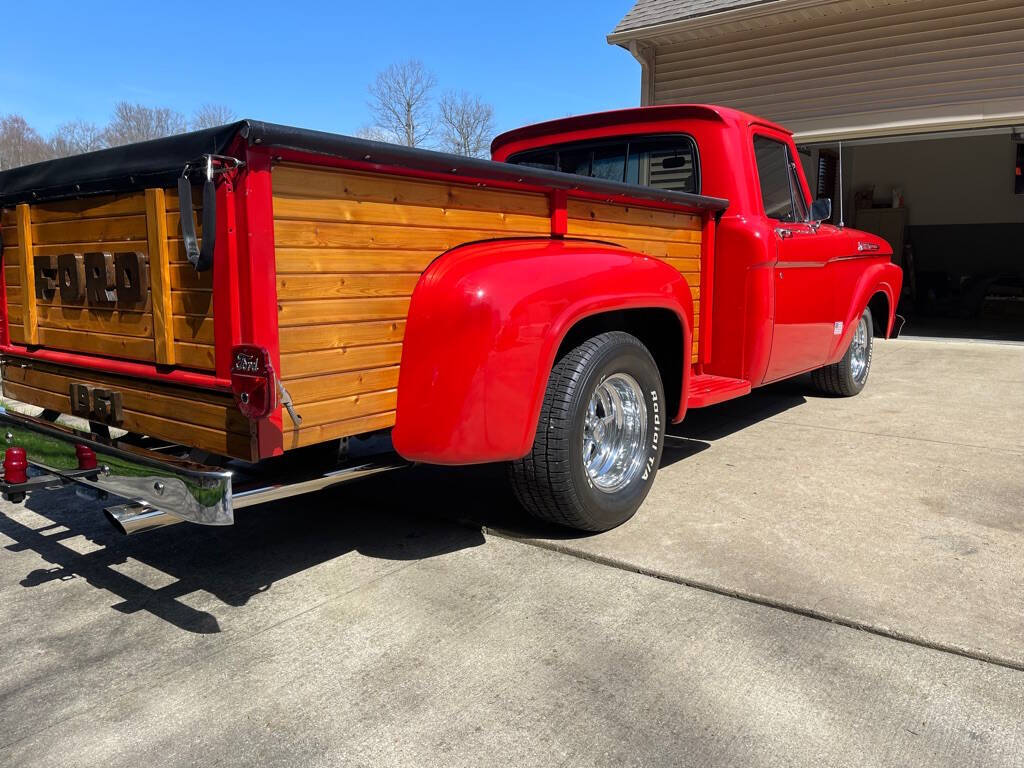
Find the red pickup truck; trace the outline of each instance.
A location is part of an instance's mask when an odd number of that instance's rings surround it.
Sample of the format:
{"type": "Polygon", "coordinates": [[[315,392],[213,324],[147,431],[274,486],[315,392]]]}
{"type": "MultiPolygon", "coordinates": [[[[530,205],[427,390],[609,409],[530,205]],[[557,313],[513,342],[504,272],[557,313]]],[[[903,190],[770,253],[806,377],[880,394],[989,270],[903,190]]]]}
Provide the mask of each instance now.
{"type": "Polygon", "coordinates": [[[809,371],[816,386],[830,395],[855,396],[868,380],[874,338],[895,335],[901,276],[883,239],[829,224],[831,201],[812,199],[789,131],[731,108],[676,104],[569,118],[514,130],[495,139],[490,162],[252,121],[0,172],[0,207],[3,394],[43,412],[0,414],[7,435],[1,491],[9,500],[72,482],[122,500],[107,515],[125,533],[177,523],[230,524],[237,509],[418,462],[442,464],[508,463],[512,489],[527,511],[544,520],[592,532],[610,528],[632,517],[655,480],[667,425],[700,408],[748,393],[752,388],[809,371]],[[367,455],[388,436],[395,453],[367,455]]]}

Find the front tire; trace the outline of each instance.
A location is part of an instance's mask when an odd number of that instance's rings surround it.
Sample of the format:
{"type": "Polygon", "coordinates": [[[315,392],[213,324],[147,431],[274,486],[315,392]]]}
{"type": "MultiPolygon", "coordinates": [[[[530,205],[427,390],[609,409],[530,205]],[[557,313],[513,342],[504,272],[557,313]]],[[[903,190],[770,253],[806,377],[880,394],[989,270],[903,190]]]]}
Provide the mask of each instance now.
{"type": "Polygon", "coordinates": [[[870,308],[865,308],[852,337],[850,345],[842,359],[836,363],[816,370],[812,372],[812,382],[818,390],[828,395],[850,397],[858,394],[865,386],[870,370],[873,352],[873,320],[870,308]]]}
{"type": "Polygon", "coordinates": [[[533,447],[527,456],[510,464],[511,483],[519,501],[530,514],[543,521],[586,531],[606,531],[619,525],[632,517],[650,490],[660,461],[665,431],[664,392],[659,371],[648,349],[636,338],[624,332],[605,332],[564,353],[552,369],[542,407],[533,447]]]}

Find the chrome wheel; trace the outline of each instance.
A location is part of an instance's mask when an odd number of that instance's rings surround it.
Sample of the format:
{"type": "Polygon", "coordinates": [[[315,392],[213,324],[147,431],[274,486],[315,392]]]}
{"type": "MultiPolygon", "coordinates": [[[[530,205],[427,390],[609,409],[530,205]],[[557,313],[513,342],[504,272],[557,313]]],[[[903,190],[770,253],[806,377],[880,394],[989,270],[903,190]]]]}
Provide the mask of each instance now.
{"type": "Polygon", "coordinates": [[[646,453],[647,431],[647,408],[641,388],[633,377],[624,373],[616,373],[608,377],[598,385],[589,402],[583,427],[583,465],[589,479],[597,489],[606,493],[613,493],[627,486],[642,469],[646,453]]]}
{"type": "Polygon", "coordinates": [[[862,316],[857,326],[851,345],[850,367],[852,378],[858,383],[863,382],[866,377],[868,368],[869,340],[868,320],[867,316],[862,316]]]}

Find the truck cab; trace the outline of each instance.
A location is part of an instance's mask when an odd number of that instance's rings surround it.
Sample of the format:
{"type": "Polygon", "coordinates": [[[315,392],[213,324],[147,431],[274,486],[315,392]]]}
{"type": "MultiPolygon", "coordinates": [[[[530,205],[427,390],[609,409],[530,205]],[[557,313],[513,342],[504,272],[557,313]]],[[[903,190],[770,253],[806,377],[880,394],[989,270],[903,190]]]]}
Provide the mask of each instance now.
{"type": "MultiPolygon", "coordinates": [[[[901,279],[899,269],[891,264],[891,247],[875,235],[830,224],[831,200],[813,201],[791,132],[776,124],[737,110],[709,105],[674,105],[630,109],[541,123],[502,134],[492,143],[492,157],[500,161],[726,199],[730,203],[718,218],[713,249],[701,289],[702,313],[709,308],[698,372],[759,386],[838,362],[857,334],[857,322],[866,306],[871,306],[873,335],[886,338],[892,330],[901,279]]],[[[696,404],[711,404],[697,392],[696,404]]],[[[720,389],[720,398],[732,391],[720,389]]]]}

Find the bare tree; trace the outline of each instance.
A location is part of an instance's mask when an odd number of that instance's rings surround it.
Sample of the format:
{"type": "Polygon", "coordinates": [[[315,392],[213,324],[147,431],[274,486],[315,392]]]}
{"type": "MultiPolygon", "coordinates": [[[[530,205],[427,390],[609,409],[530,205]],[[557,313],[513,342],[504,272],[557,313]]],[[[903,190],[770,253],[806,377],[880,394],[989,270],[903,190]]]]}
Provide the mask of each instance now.
{"type": "Polygon", "coordinates": [[[8,114],[0,118],[0,171],[52,158],[51,149],[35,129],[20,115],[8,114]]]}
{"type": "Polygon", "coordinates": [[[425,69],[420,61],[412,59],[405,62],[393,64],[379,74],[369,89],[371,99],[369,104],[374,120],[374,127],[397,138],[398,142],[407,146],[423,146],[434,132],[434,123],[432,105],[432,94],[437,82],[435,76],[425,69]]]}
{"type": "Polygon", "coordinates": [[[477,97],[464,92],[449,91],[444,94],[439,104],[440,131],[442,148],[451,153],[474,157],[488,157],[490,141],[495,133],[493,107],[477,97]]]}
{"type": "Polygon", "coordinates": [[[354,134],[359,138],[374,141],[388,143],[400,143],[395,135],[373,125],[364,125],[354,134]]]}
{"type": "Polygon", "coordinates": [[[152,108],[140,104],[123,101],[116,104],[113,117],[105,131],[105,137],[110,147],[153,139],[185,132],[187,126],[185,118],[177,111],[164,107],[152,108]]]}
{"type": "Polygon", "coordinates": [[[103,130],[94,124],[84,121],[77,120],[62,123],[50,138],[49,143],[52,152],[55,157],[62,157],[80,154],[104,148],[107,144],[103,130]]]}
{"type": "Polygon", "coordinates": [[[218,104],[204,104],[195,111],[192,118],[190,126],[190,130],[198,130],[215,127],[234,122],[237,118],[236,113],[230,108],[224,105],[218,104]]]}

